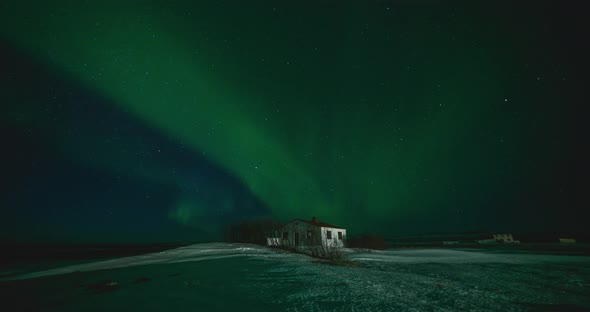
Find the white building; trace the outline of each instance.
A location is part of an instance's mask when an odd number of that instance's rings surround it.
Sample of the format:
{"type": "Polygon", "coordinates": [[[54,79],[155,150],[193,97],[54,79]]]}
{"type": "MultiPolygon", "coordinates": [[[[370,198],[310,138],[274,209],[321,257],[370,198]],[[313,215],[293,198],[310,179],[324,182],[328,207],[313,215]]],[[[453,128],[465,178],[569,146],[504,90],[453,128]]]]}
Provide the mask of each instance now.
{"type": "Polygon", "coordinates": [[[276,246],[280,245],[298,247],[315,246],[338,247],[344,247],[344,243],[346,239],[346,229],[341,227],[318,221],[316,217],[314,217],[310,220],[296,219],[281,227],[278,231],[278,238],[267,238],[267,242],[269,246],[276,246]]]}
{"type": "Polygon", "coordinates": [[[503,243],[520,243],[520,241],[514,240],[512,235],[510,234],[493,234],[493,238],[496,242],[503,243]]]}

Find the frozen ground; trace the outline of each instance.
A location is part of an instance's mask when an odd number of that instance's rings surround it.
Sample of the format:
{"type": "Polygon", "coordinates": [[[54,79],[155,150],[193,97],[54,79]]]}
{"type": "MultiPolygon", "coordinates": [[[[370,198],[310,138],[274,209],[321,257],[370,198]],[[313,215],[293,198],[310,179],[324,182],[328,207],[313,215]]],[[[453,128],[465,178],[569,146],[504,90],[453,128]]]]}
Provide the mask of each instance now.
{"type": "Polygon", "coordinates": [[[538,254],[521,254],[471,250],[433,249],[386,251],[362,253],[346,250],[347,258],[360,266],[356,267],[325,265],[305,256],[271,251],[263,247],[239,244],[212,243],[194,245],[152,254],[82,264],[39,272],[33,272],[0,280],[0,300],[14,311],[209,311],[217,310],[260,311],[590,311],[590,257],[538,254]]]}

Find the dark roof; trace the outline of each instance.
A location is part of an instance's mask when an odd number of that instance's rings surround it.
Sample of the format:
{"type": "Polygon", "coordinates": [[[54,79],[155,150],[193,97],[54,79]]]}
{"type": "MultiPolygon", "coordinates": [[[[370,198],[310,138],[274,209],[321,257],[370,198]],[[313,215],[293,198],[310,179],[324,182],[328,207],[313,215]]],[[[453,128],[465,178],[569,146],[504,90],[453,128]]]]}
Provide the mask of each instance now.
{"type": "Polygon", "coordinates": [[[345,229],[345,228],[322,222],[315,222],[311,220],[295,219],[288,223],[296,222],[295,221],[307,223],[307,224],[316,226],[325,227],[336,228],[341,229],[345,229]]]}

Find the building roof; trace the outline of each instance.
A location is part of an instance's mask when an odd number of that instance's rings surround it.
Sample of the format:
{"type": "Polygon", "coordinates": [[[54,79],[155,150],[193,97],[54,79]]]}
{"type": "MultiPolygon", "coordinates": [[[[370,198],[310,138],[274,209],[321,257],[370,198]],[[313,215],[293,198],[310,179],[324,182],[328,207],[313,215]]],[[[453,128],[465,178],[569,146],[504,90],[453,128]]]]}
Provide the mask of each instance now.
{"type": "Polygon", "coordinates": [[[322,222],[317,221],[317,219],[311,220],[297,219],[295,219],[288,223],[296,222],[294,221],[296,221],[305,223],[310,225],[322,227],[336,228],[339,229],[345,229],[345,228],[322,222]]]}

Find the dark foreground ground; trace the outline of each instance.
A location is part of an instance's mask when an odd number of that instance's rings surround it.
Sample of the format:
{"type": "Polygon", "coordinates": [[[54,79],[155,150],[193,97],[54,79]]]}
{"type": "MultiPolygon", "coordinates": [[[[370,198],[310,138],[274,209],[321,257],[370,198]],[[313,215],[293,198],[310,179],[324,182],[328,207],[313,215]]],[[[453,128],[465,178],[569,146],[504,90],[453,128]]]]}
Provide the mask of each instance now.
{"type": "Polygon", "coordinates": [[[0,296],[5,311],[272,311],[590,311],[590,257],[583,255],[557,255],[497,250],[449,249],[420,249],[380,251],[367,253],[347,249],[345,257],[356,266],[337,266],[320,263],[305,256],[271,251],[262,247],[239,244],[212,243],[194,245],[156,253],[82,264],[13,276],[0,280],[0,296]]]}

